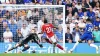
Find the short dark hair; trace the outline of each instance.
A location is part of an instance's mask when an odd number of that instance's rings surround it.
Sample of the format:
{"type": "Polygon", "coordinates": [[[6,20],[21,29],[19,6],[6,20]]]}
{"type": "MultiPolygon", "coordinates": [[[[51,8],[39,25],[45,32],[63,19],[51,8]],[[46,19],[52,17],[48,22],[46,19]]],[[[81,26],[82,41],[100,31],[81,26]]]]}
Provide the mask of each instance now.
{"type": "Polygon", "coordinates": [[[44,23],[48,23],[47,19],[44,19],[44,23]]]}
{"type": "Polygon", "coordinates": [[[99,17],[96,17],[96,19],[99,19],[99,17]]]}
{"type": "Polygon", "coordinates": [[[91,19],[89,18],[85,21],[91,22],[91,19]]]}
{"type": "Polygon", "coordinates": [[[67,30],[70,30],[69,26],[68,28],[67,26],[67,30]]]}

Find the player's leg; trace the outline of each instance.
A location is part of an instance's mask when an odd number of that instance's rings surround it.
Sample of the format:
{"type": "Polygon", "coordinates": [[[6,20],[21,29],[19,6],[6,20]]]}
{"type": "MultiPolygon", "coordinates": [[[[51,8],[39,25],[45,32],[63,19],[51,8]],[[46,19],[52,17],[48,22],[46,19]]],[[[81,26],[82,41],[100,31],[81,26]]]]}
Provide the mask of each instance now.
{"type": "Polygon", "coordinates": [[[90,34],[88,34],[88,38],[87,38],[89,46],[92,47],[94,47],[96,49],[96,53],[98,53],[99,47],[100,46],[98,46],[93,43],[92,42],[92,35],[90,34]]]}
{"type": "Polygon", "coordinates": [[[61,46],[62,45],[57,44],[56,39],[53,35],[50,39],[54,45],[54,48],[56,46],[57,47],[65,52],[67,51],[61,46]]]}
{"type": "Polygon", "coordinates": [[[45,38],[43,39],[47,40],[45,41],[51,44],[53,44],[53,48],[53,53],[55,53],[55,48],[56,44],[51,43],[53,42],[49,40],[51,39],[45,38]]]}
{"type": "Polygon", "coordinates": [[[5,52],[6,53],[7,53],[12,50],[17,48],[22,45],[19,43],[16,44],[16,45],[5,52]]]}
{"type": "Polygon", "coordinates": [[[38,42],[40,41],[37,41],[35,38],[34,41],[35,42],[42,48],[44,46],[38,42]]]}
{"type": "Polygon", "coordinates": [[[37,34],[35,32],[32,37],[33,37],[34,42],[36,42],[42,49],[43,45],[41,44],[40,44],[39,40],[40,42],[40,40],[37,34]]]}
{"type": "Polygon", "coordinates": [[[72,53],[76,48],[78,46],[79,42],[78,41],[74,44],[73,48],[68,51],[68,53],[72,53]]]}
{"type": "Polygon", "coordinates": [[[51,44],[53,43],[47,38],[45,38],[45,41],[51,44]]]}
{"type": "Polygon", "coordinates": [[[99,47],[100,46],[98,46],[91,42],[93,41],[89,40],[88,39],[88,43],[90,47],[94,47],[96,49],[96,53],[98,53],[99,47]]]}
{"type": "Polygon", "coordinates": [[[24,47],[23,50],[17,52],[20,53],[21,53],[29,49],[31,47],[27,44],[24,44],[23,47],[24,47]]]}
{"type": "Polygon", "coordinates": [[[24,44],[24,47],[22,51],[23,52],[29,49],[31,47],[27,44],[24,44]]]}
{"type": "Polygon", "coordinates": [[[79,38],[81,39],[77,40],[72,49],[69,50],[68,53],[71,53],[75,50],[79,43],[80,42],[85,39],[86,39],[87,35],[85,34],[84,34],[79,38]]]}

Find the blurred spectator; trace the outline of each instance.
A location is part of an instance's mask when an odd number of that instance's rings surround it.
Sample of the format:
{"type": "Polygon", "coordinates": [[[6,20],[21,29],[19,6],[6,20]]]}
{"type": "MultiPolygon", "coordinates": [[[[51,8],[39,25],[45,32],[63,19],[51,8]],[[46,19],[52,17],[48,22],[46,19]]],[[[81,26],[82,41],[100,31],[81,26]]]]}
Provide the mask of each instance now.
{"type": "Polygon", "coordinates": [[[87,10],[87,8],[85,6],[85,2],[82,2],[82,12],[86,12],[87,10]]]}
{"type": "Polygon", "coordinates": [[[12,23],[12,19],[16,25],[17,23],[16,19],[14,19],[14,15],[13,17],[12,15],[8,21],[10,25],[12,23]]]}
{"type": "Polygon", "coordinates": [[[79,27],[78,22],[75,22],[75,26],[73,30],[77,27],[79,27]]]}
{"type": "Polygon", "coordinates": [[[56,10],[54,11],[55,15],[55,19],[58,19],[58,10],[56,10]]]}
{"type": "Polygon", "coordinates": [[[15,37],[17,29],[17,23],[16,25],[13,18],[11,18],[10,22],[11,22],[8,26],[10,30],[13,34],[13,37],[15,37]]]}
{"type": "Polygon", "coordinates": [[[32,15],[32,10],[29,9],[27,13],[27,18],[30,18],[32,15]]]}
{"type": "Polygon", "coordinates": [[[47,5],[52,5],[52,0],[44,0],[46,6],[47,5]]]}
{"type": "Polygon", "coordinates": [[[57,19],[56,19],[54,23],[54,26],[57,27],[58,27],[59,23],[57,19]]]}
{"type": "Polygon", "coordinates": [[[0,0],[1,4],[9,4],[11,2],[8,0],[0,0]]]}
{"type": "Polygon", "coordinates": [[[95,21],[94,20],[93,25],[99,27],[100,29],[100,18],[98,16],[95,21]]]}
{"type": "Polygon", "coordinates": [[[67,16],[66,20],[67,24],[69,20],[72,20],[72,14],[71,13],[67,16]]]}
{"type": "MultiPolygon", "coordinates": [[[[0,13],[2,17],[5,16],[6,12],[6,10],[1,10],[0,13]]],[[[2,8],[2,7],[1,6],[1,8],[2,8]]]]}
{"type": "Polygon", "coordinates": [[[100,3],[98,2],[97,2],[95,7],[97,8],[95,9],[100,9],[100,3]]]}
{"type": "Polygon", "coordinates": [[[28,25],[28,27],[30,30],[32,26],[34,28],[38,25],[34,24],[34,22],[35,21],[31,20],[28,25]]]}
{"type": "Polygon", "coordinates": [[[62,0],[57,0],[57,5],[62,5],[62,0]]]}
{"type": "MultiPolygon", "coordinates": [[[[16,13],[14,13],[13,18],[16,22],[15,21],[16,25],[18,20],[16,13]]],[[[16,12],[16,11],[15,10],[15,12],[16,12]]]]}
{"type": "Polygon", "coordinates": [[[66,15],[69,15],[71,13],[73,15],[72,11],[72,7],[68,7],[70,8],[66,9],[66,15]]]}
{"type": "Polygon", "coordinates": [[[82,0],[81,3],[86,3],[86,0],[82,0]]]}
{"type": "MultiPolygon", "coordinates": [[[[34,24],[37,24],[38,20],[41,18],[39,17],[39,10],[37,9],[32,10],[32,16],[30,15],[29,20],[33,20],[34,21],[34,24]]],[[[30,14],[31,14],[31,13],[30,14]]]]}
{"type": "Polygon", "coordinates": [[[93,0],[91,3],[92,8],[94,8],[95,7],[97,2],[99,1],[97,0],[93,0]]]}
{"type": "Polygon", "coordinates": [[[2,20],[3,20],[0,16],[0,43],[2,41],[3,37],[3,25],[2,20]]]}
{"type": "Polygon", "coordinates": [[[96,16],[98,16],[99,12],[99,8],[98,10],[95,6],[95,8],[93,8],[93,12],[98,15],[96,16]]]}
{"type": "Polygon", "coordinates": [[[84,15],[82,17],[83,19],[87,19],[88,18],[87,13],[88,12],[84,12],[84,15]]]}
{"type": "Polygon", "coordinates": [[[100,19],[100,8],[99,10],[98,16],[100,19]]]}
{"type": "Polygon", "coordinates": [[[95,26],[93,33],[92,31],[93,35],[95,44],[96,43],[100,43],[100,34],[99,27],[97,26],[95,26]]]}
{"type": "Polygon", "coordinates": [[[84,7],[87,9],[90,9],[91,5],[90,0],[86,0],[86,3],[84,3],[84,7]]]}
{"type": "Polygon", "coordinates": [[[76,42],[80,39],[81,35],[81,33],[79,29],[79,27],[75,27],[74,31],[73,32],[73,37],[74,35],[73,39],[75,40],[72,41],[76,42]]]}
{"type": "Polygon", "coordinates": [[[75,6],[77,9],[81,9],[82,7],[81,3],[78,2],[75,6]]]}
{"type": "Polygon", "coordinates": [[[7,43],[14,41],[12,40],[13,34],[8,27],[7,29],[6,27],[6,30],[3,34],[4,42],[7,43]]]}
{"type": "Polygon", "coordinates": [[[70,27],[70,33],[72,33],[75,26],[75,20],[72,20],[69,27],[70,27]]]}
{"type": "Polygon", "coordinates": [[[19,29],[18,28],[17,33],[13,39],[14,42],[19,42],[23,37],[22,33],[21,35],[21,30],[19,29]]]}
{"type": "Polygon", "coordinates": [[[92,19],[94,18],[95,14],[93,11],[93,8],[91,6],[88,12],[87,10],[87,16],[92,19]]]}
{"type": "Polygon", "coordinates": [[[59,25],[57,31],[56,29],[55,34],[57,37],[57,41],[62,43],[63,41],[63,30],[61,25],[59,25]]]}
{"type": "Polygon", "coordinates": [[[16,4],[16,0],[9,0],[10,2],[10,4],[16,4]]]}
{"type": "Polygon", "coordinates": [[[60,25],[61,24],[63,23],[63,13],[57,15],[59,15],[58,21],[60,25]]]}
{"type": "Polygon", "coordinates": [[[24,0],[16,0],[16,4],[24,4],[24,0]]]}
{"type": "Polygon", "coordinates": [[[67,28],[67,32],[65,34],[65,42],[68,43],[72,43],[73,39],[73,37],[71,33],[70,32],[70,28],[67,28]]]}
{"type": "Polygon", "coordinates": [[[24,23],[27,27],[28,26],[28,22],[24,19],[26,19],[25,16],[21,16],[21,18],[17,23],[18,29],[20,29],[23,25],[24,23]]]}
{"type": "Polygon", "coordinates": [[[8,26],[7,22],[3,22],[3,32],[7,30],[6,29],[8,26]]]}
{"type": "Polygon", "coordinates": [[[78,13],[76,11],[75,13],[72,18],[72,19],[76,21],[77,20],[79,19],[78,13]]]}
{"type": "Polygon", "coordinates": [[[78,24],[79,28],[80,28],[84,29],[86,25],[83,21],[83,19],[80,19],[79,23],[78,24]]]}
{"type": "Polygon", "coordinates": [[[17,17],[24,16],[26,16],[26,14],[25,10],[20,10],[18,11],[17,12],[17,17]]]}
{"type": "MultiPolygon", "coordinates": [[[[6,11],[6,15],[5,13],[6,19],[10,19],[11,15],[10,16],[10,11],[6,11]]],[[[7,9],[9,9],[8,7],[7,9]]],[[[10,10],[11,10],[11,9],[10,8],[10,10]]]]}
{"type": "Polygon", "coordinates": [[[32,0],[24,0],[25,5],[26,4],[28,4],[32,3],[32,0]]]}
{"type": "Polygon", "coordinates": [[[81,18],[84,14],[82,11],[82,9],[80,9],[79,8],[78,13],[79,18],[81,18]]]}
{"type": "Polygon", "coordinates": [[[78,10],[75,6],[77,4],[74,2],[72,3],[72,7],[73,11],[72,9],[72,15],[76,14],[74,13],[79,11],[78,10]]]}
{"type": "Polygon", "coordinates": [[[2,23],[4,22],[8,22],[6,23],[9,24],[8,19],[7,21],[6,16],[3,16],[3,20],[2,23]]]}
{"type": "Polygon", "coordinates": [[[21,28],[21,33],[25,39],[26,36],[27,38],[28,33],[29,35],[30,29],[25,25],[27,24],[23,24],[23,26],[21,28]]]}

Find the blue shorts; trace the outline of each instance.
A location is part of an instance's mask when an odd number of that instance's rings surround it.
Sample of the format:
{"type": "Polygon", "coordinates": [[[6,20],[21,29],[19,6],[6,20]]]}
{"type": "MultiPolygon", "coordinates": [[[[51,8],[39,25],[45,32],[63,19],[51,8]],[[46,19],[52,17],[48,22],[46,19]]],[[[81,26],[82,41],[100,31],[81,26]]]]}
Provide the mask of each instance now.
{"type": "Polygon", "coordinates": [[[92,40],[93,38],[92,39],[92,34],[86,33],[84,33],[81,38],[81,40],[92,40]]]}

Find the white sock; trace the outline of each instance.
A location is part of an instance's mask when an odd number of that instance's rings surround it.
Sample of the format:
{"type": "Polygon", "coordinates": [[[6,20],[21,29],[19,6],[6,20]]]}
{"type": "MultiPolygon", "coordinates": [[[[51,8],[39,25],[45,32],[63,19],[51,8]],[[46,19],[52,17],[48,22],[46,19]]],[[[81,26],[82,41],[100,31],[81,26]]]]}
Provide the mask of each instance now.
{"type": "Polygon", "coordinates": [[[73,47],[70,51],[72,51],[76,48],[79,43],[80,42],[76,42],[73,47]]]}
{"type": "Polygon", "coordinates": [[[94,44],[90,44],[90,46],[95,48],[98,49],[98,46],[94,44]]]}
{"type": "Polygon", "coordinates": [[[8,53],[8,49],[7,51],[4,52],[8,53]]]}

